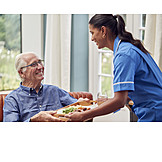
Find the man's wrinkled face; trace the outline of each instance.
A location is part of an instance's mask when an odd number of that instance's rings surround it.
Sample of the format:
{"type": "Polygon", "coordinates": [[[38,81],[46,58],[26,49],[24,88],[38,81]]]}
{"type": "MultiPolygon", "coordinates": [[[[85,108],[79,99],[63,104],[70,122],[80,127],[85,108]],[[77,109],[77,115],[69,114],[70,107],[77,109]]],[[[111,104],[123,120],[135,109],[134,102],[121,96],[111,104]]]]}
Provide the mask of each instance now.
{"type": "Polygon", "coordinates": [[[23,72],[23,78],[25,82],[33,82],[33,83],[37,82],[41,82],[44,78],[44,65],[40,63],[38,63],[40,60],[36,55],[31,53],[32,54],[28,54],[23,57],[24,59],[27,63],[27,65],[34,64],[32,63],[37,63],[36,66],[30,66],[26,67],[26,71],[23,72]]]}

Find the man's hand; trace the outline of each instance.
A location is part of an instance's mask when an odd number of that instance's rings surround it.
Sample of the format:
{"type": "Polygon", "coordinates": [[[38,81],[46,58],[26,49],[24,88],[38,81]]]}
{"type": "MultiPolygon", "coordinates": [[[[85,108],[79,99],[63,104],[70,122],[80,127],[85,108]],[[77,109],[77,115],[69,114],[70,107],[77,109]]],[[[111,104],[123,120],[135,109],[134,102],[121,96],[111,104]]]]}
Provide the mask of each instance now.
{"type": "Polygon", "coordinates": [[[31,117],[30,121],[33,122],[61,122],[62,120],[53,116],[53,115],[57,113],[56,111],[42,111],[40,112],[32,117],[31,117]]]}

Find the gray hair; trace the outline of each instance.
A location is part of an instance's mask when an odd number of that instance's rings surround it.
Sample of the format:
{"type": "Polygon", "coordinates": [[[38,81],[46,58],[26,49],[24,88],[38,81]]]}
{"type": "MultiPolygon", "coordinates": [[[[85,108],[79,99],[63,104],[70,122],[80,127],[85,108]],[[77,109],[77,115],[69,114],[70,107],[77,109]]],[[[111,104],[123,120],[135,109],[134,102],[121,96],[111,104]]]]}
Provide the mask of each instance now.
{"type": "MultiPolygon", "coordinates": [[[[31,53],[36,55],[37,56],[34,52],[25,52],[27,53],[22,53],[18,54],[15,58],[15,67],[17,71],[18,72],[22,67],[27,66],[27,62],[25,61],[23,56],[28,54],[32,54],[31,53]]],[[[22,72],[25,72],[26,70],[26,68],[24,68],[23,67],[22,72]]],[[[19,76],[23,82],[23,77],[22,79],[20,75],[19,76]]]]}

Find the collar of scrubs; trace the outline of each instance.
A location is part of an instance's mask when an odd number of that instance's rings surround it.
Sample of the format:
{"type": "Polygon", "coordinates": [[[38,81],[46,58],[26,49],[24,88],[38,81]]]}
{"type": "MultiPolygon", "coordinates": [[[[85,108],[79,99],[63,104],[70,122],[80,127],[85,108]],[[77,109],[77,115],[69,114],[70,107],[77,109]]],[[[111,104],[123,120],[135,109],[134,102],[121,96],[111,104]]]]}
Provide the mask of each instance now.
{"type": "Polygon", "coordinates": [[[121,42],[121,41],[118,36],[115,38],[114,44],[114,48],[113,49],[114,55],[115,55],[119,47],[119,45],[121,42]]]}
{"type": "MultiPolygon", "coordinates": [[[[22,85],[22,81],[20,84],[20,88],[24,91],[30,94],[31,92],[32,91],[36,89],[28,87],[22,85]]],[[[43,84],[41,82],[41,85],[39,91],[43,88],[43,84]]]]}

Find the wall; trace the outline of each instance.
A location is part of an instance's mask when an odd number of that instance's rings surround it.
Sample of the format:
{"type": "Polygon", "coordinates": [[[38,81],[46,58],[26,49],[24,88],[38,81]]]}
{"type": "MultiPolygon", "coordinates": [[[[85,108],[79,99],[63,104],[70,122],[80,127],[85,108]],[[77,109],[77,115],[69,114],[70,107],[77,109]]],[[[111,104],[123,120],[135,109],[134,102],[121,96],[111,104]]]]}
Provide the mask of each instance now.
{"type": "Polygon", "coordinates": [[[75,14],[73,15],[72,16],[72,33],[71,56],[71,78],[70,90],[73,91],[88,91],[88,66],[89,58],[88,60],[89,55],[88,42],[88,15],[84,14],[75,14]]]}
{"type": "Polygon", "coordinates": [[[33,52],[37,53],[40,57],[43,57],[43,33],[43,15],[39,14],[22,14],[22,52],[33,52]]]}

